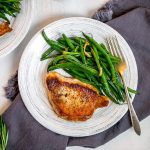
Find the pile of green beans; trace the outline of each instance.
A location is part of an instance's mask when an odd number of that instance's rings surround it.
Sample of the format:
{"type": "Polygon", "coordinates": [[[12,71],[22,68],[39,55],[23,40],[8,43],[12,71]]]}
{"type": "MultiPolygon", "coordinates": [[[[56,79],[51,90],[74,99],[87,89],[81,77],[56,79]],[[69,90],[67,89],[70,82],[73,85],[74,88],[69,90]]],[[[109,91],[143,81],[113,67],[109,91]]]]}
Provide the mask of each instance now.
{"type": "MultiPolygon", "coordinates": [[[[119,104],[123,104],[125,101],[125,90],[118,72],[115,66],[121,62],[120,58],[112,55],[107,49],[105,45],[101,43],[96,42],[93,38],[84,33],[83,32],[83,37],[68,37],[64,34],[62,34],[62,37],[57,40],[56,41],[48,38],[46,34],[43,29],[42,34],[42,35],[44,39],[50,47],[43,53],[41,57],[41,61],[51,58],[53,58],[53,60],[49,62],[49,64],[47,70],[48,72],[57,69],[61,68],[63,69],[73,77],[78,79],[81,81],[94,86],[99,92],[100,95],[104,95],[110,98],[114,103],[119,104]],[[58,52],[55,55],[51,52],[56,51],[58,52]]],[[[137,91],[136,91],[132,89],[128,88],[129,92],[132,93],[137,94],[137,91]]]]}
{"type": "Polygon", "coordinates": [[[10,19],[9,21],[8,16],[16,17],[17,13],[19,13],[21,8],[20,9],[21,4],[21,0],[0,0],[0,18],[9,23],[10,23],[10,19]]]}

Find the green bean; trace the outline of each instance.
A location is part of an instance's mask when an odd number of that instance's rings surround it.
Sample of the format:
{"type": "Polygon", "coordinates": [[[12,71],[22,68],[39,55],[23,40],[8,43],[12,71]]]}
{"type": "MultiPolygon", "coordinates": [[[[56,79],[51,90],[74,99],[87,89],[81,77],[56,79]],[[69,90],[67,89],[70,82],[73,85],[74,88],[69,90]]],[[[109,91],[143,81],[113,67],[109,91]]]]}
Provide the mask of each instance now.
{"type": "Polygon", "coordinates": [[[98,84],[94,82],[90,81],[86,79],[85,80],[85,76],[82,77],[77,73],[72,72],[75,70],[64,70],[71,75],[73,77],[85,83],[89,84],[93,86],[98,90],[101,95],[102,95],[102,92],[100,84],[98,84]]]}
{"type": "Polygon", "coordinates": [[[79,44],[72,39],[70,37],[70,41],[71,41],[73,45],[78,46],[79,44]]]}
{"type": "MultiPolygon", "coordinates": [[[[103,89],[101,84],[96,82],[95,83],[96,79],[94,81],[92,78],[93,82],[92,81],[93,85],[98,91],[100,95],[105,95],[103,93],[103,89]]],[[[92,85],[92,84],[91,83],[91,85],[92,85]]]]}
{"type": "Polygon", "coordinates": [[[62,34],[63,37],[68,45],[71,49],[72,50],[76,49],[75,48],[74,45],[73,45],[71,40],[64,34],[62,34]]]}
{"type": "MultiPolygon", "coordinates": [[[[104,63],[107,63],[108,64],[106,59],[100,56],[100,60],[104,63]]],[[[111,60],[113,64],[114,65],[120,63],[118,60],[111,60]]]]}
{"type": "Polygon", "coordinates": [[[74,73],[70,70],[66,70],[67,74],[68,73],[73,77],[83,82],[94,86],[95,88],[95,84],[94,83],[83,78],[74,73]]]}
{"type": "Polygon", "coordinates": [[[46,57],[39,59],[42,61],[46,60],[47,59],[54,58],[58,56],[59,56],[59,54],[55,54],[53,55],[47,55],[46,57]]]}
{"type": "MultiPolygon", "coordinates": [[[[80,39],[80,48],[79,46],[81,53],[81,57],[83,64],[87,65],[86,58],[84,52],[83,45],[80,39]]],[[[84,72],[84,74],[87,78],[90,82],[91,80],[91,79],[88,74],[84,72]]]]}
{"type": "Polygon", "coordinates": [[[84,64],[87,64],[86,59],[84,52],[83,46],[81,40],[80,41],[80,48],[82,61],[84,64]]]}
{"type": "Polygon", "coordinates": [[[110,53],[107,49],[105,45],[102,43],[99,45],[105,50],[107,54],[111,54],[110,53]]]}
{"type": "Polygon", "coordinates": [[[71,62],[67,62],[62,64],[58,64],[54,66],[49,67],[48,70],[48,71],[60,68],[65,68],[66,67],[68,69],[72,69],[73,68],[81,70],[83,72],[84,72],[88,71],[86,72],[92,75],[97,76],[98,74],[97,70],[96,70],[85,65],[78,62],[73,61],[69,59],[67,59],[71,62]]]}
{"type": "MultiPolygon", "coordinates": [[[[87,65],[86,59],[84,51],[83,45],[81,41],[81,38],[80,40],[80,48],[79,46],[81,53],[81,57],[83,64],[87,65]]],[[[90,82],[91,80],[91,79],[89,75],[88,75],[84,72],[85,75],[90,82]]]]}
{"type": "Polygon", "coordinates": [[[104,86],[108,93],[109,92],[110,92],[109,86],[106,79],[105,75],[102,71],[101,64],[100,66],[99,58],[96,47],[94,45],[92,51],[92,52],[96,63],[99,71],[99,75],[101,78],[102,82],[104,86]]]}
{"type": "Polygon", "coordinates": [[[104,85],[105,89],[108,93],[110,93],[110,89],[105,75],[104,72],[101,77],[102,83],[104,85]]]}
{"type": "Polygon", "coordinates": [[[101,65],[103,69],[108,76],[109,77],[111,77],[111,74],[107,68],[107,65],[106,67],[105,63],[101,62],[101,65]]]}
{"type": "Polygon", "coordinates": [[[120,62],[121,60],[119,57],[115,56],[114,56],[107,50],[106,46],[102,43],[100,44],[103,49],[108,53],[111,60],[113,61],[114,60],[120,62]]]}
{"type": "Polygon", "coordinates": [[[49,72],[49,68],[53,65],[53,60],[55,59],[52,60],[48,63],[47,72],[49,72]]]}
{"type": "Polygon", "coordinates": [[[105,57],[108,62],[108,64],[109,64],[112,76],[112,79],[114,83],[116,82],[115,69],[111,60],[109,56],[105,51],[95,40],[84,33],[83,34],[88,41],[92,44],[95,45],[95,46],[105,57]]]}
{"type": "Polygon", "coordinates": [[[79,67],[79,68],[83,69],[83,73],[85,71],[88,71],[86,72],[92,74],[90,75],[98,76],[99,72],[98,74],[98,71],[84,64],[70,60],[69,61],[73,63],[71,64],[75,64],[74,65],[79,67]]]}
{"type": "Polygon", "coordinates": [[[76,49],[75,47],[74,52],[77,52],[79,48],[79,46],[76,46],[76,49]]]}
{"type": "MultiPolygon", "coordinates": [[[[109,97],[111,101],[113,101],[115,103],[120,105],[124,103],[123,102],[118,100],[119,99],[117,99],[110,93],[108,93],[104,88],[104,91],[107,97],[109,97]]],[[[112,89],[111,88],[111,90],[112,90],[112,89]]]]}
{"type": "Polygon", "coordinates": [[[11,3],[15,2],[17,3],[18,1],[18,4],[20,0],[0,0],[0,2],[5,3],[6,3],[13,2],[11,3]]]}
{"type": "MultiPolygon", "coordinates": [[[[128,91],[131,93],[135,94],[139,94],[139,92],[128,87],[128,91]]],[[[122,83],[118,82],[116,84],[121,88],[124,90],[125,90],[125,89],[122,83]]]]}
{"type": "Polygon", "coordinates": [[[72,77],[72,74],[73,74],[81,78],[85,79],[87,77],[81,72],[79,71],[81,70],[76,69],[78,70],[72,69],[68,69],[70,70],[65,69],[65,71],[71,75],[72,77]],[[70,73],[71,73],[71,74],[70,74],[70,73]]]}
{"type": "Polygon", "coordinates": [[[123,102],[125,101],[124,96],[122,94],[120,89],[114,84],[110,81],[108,81],[109,85],[112,87],[111,92],[114,91],[114,93],[112,94],[116,95],[114,96],[118,98],[117,99],[123,102]]]}
{"type": "Polygon", "coordinates": [[[75,69],[79,69],[79,67],[74,65],[74,64],[70,62],[65,62],[67,63],[58,64],[48,67],[48,71],[49,71],[61,68],[64,69],[70,69],[74,68],[75,69]]]}
{"type": "Polygon", "coordinates": [[[101,95],[104,93],[102,92],[103,90],[102,91],[103,87],[102,89],[103,85],[102,84],[98,82],[94,76],[91,76],[91,78],[94,83],[98,88],[100,95],[101,95]]]}
{"type": "Polygon", "coordinates": [[[56,57],[53,61],[53,65],[56,65],[58,61],[66,59],[64,60],[69,60],[67,59],[75,61],[80,63],[80,61],[74,57],[70,55],[60,55],[56,57]]]}
{"type": "Polygon", "coordinates": [[[19,13],[21,9],[19,5],[19,8],[18,8],[13,5],[8,4],[10,3],[5,3],[5,5],[8,9],[9,7],[9,11],[10,10],[14,13],[19,13]]]}
{"type": "MultiPolygon", "coordinates": [[[[71,38],[73,37],[69,38],[71,43],[76,46],[80,45],[75,41],[73,41],[75,40],[71,38]]],[[[64,37],[60,38],[57,40],[61,43],[65,44],[66,42],[64,38],[62,38],[64,37]]]]}
{"type": "Polygon", "coordinates": [[[58,51],[61,51],[66,48],[65,46],[53,40],[50,40],[47,36],[44,30],[42,31],[42,35],[46,42],[54,49],[58,51]]]}
{"type": "MultiPolygon", "coordinates": [[[[113,54],[108,53],[108,54],[110,58],[113,63],[120,63],[121,59],[119,57],[115,56],[111,55],[113,54]]],[[[102,60],[102,57],[104,61],[107,62],[107,60],[103,58],[103,54],[99,51],[98,53],[102,60]]]]}
{"type": "Polygon", "coordinates": [[[117,99],[118,102],[122,102],[120,99],[120,97],[115,89],[110,85],[111,95],[116,99],[117,99]]]}
{"type": "Polygon", "coordinates": [[[80,53],[78,52],[69,52],[63,51],[62,54],[65,55],[71,55],[76,56],[80,56],[80,53]]]}
{"type": "Polygon", "coordinates": [[[2,18],[3,19],[9,23],[10,23],[10,22],[6,16],[4,16],[6,15],[0,12],[0,18],[2,18]]]}
{"type": "Polygon", "coordinates": [[[84,72],[84,74],[89,81],[92,81],[91,75],[86,72],[84,72]]]}
{"type": "Polygon", "coordinates": [[[51,61],[48,65],[48,69],[47,69],[49,72],[49,68],[53,66],[51,65],[55,65],[60,61],[65,59],[66,61],[67,59],[75,61],[80,62],[79,60],[72,56],[68,55],[60,55],[56,57],[54,57],[56,58],[52,60],[54,61],[51,61]]]}
{"type": "Polygon", "coordinates": [[[6,6],[3,6],[3,7],[5,11],[5,13],[6,13],[11,16],[16,17],[16,15],[9,10],[6,6]]]}
{"type": "MultiPolygon", "coordinates": [[[[122,89],[125,94],[125,89],[123,84],[122,83],[122,79],[121,81],[120,74],[117,72],[116,71],[117,76],[117,80],[116,85],[122,89]]],[[[135,94],[139,94],[139,92],[131,88],[127,87],[128,91],[131,93],[135,94]]]]}
{"type": "Polygon", "coordinates": [[[20,4],[21,6],[20,0],[15,0],[17,1],[13,0],[9,1],[11,0],[4,1],[6,0],[1,0],[0,3],[0,18],[4,19],[3,20],[8,22],[9,24],[10,22],[6,15],[7,15],[11,16],[16,17],[16,14],[20,12],[20,4]]]}
{"type": "Polygon", "coordinates": [[[83,45],[86,41],[84,38],[79,37],[76,36],[76,37],[71,38],[74,40],[79,44],[80,44],[80,39],[83,45]]]}
{"type": "Polygon", "coordinates": [[[87,61],[87,65],[94,67],[95,67],[95,62],[92,58],[88,58],[87,61]]]}
{"type": "Polygon", "coordinates": [[[92,76],[91,75],[91,80],[97,85],[101,84],[96,80],[96,77],[92,76]]]}
{"type": "Polygon", "coordinates": [[[63,46],[67,48],[68,46],[64,40],[58,39],[57,42],[58,42],[63,45],[63,46]]]}
{"type": "Polygon", "coordinates": [[[40,60],[42,61],[48,58],[50,57],[48,57],[51,53],[52,52],[54,51],[51,47],[47,49],[42,55],[40,60]]]}
{"type": "MultiPolygon", "coordinates": [[[[116,83],[115,85],[119,91],[122,97],[121,100],[123,102],[125,102],[125,93],[116,83]]],[[[129,93],[129,95],[130,95],[130,94],[129,93]]]]}
{"type": "Polygon", "coordinates": [[[71,70],[72,72],[73,73],[79,76],[80,77],[81,77],[85,79],[87,77],[83,74],[85,73],[83,73],[78,70],[73,69],[71,70]]]}
{"type": "Polygon", "coordinates": [[[94,45],[92,50],[91,48],[91,51],[93,55],[98,68],[99,72],[99,76],[102,76],[102,68],[99,61],[99,58],[97,50],[95,46],[94,45]]]}
{"type": "Polygon", "coordinates": [[[112,55],[109,55],[111,60],[114,61],[112,60],[120,62],[122,60],[120,58],[112,55]]]}
{"type": "Polygon", "coordinates": [[[109,85],[111,92],[114,91],[113,93],[116,98],[117,96],[118,101],[120,98],[120,101],[124,102],[124,94],[123,94],[121,89],[120,88],[116,83],[112,83],[112,81],[110,79],[111,76],[110,73],[106,67],[104,63],[103,65],[105,66],[103,66],[104,72],[107,78],[108,83],[110,86],[109,85]]]}
{"type": "MultiPolygon", "coordinates": [[[[116,89],[116,93],[119,93],[120,99],[122,102],[125,102],[125,91],[120,86],[119,87],[117,83],[120,83],[120,79],[118,77],[116,83],[111,83],[113,87],[114,86],[115,89],[116,89]]],[[[110,81],[110,76],[107,73],[108,76],[107,77],[108,77],[108,82],[110,83],[110,82],[112,82],[112,81],[110,81]],[[109,76],[109,77],[108,77],[109,76]]]]}

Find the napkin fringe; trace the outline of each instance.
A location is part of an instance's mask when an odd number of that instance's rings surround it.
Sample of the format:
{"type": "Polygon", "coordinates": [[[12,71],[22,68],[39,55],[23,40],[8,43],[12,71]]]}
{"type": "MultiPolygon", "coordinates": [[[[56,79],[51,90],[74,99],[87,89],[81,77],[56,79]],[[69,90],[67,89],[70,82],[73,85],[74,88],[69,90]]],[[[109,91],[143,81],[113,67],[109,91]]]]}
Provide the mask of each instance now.
{"type": "Polygon", "coordinates": [[[92,18],[103,22],[106,22],[111,20],[113,15],[112,6],[112,2],[111,2],[107,3],[107,4],[102,7],[104,8],[101,8],[94,14],[92,18]]]}
{"type": "Polygon", "coordinates": [[[5,93],[6,98],[7,98],[12,101],[13,101],[18,94],[19,93],[18,80],[18,72],[16,72],[13,76],[12,75],[10,79],[9,79],[6,87],[4,87],[5,93]]]}

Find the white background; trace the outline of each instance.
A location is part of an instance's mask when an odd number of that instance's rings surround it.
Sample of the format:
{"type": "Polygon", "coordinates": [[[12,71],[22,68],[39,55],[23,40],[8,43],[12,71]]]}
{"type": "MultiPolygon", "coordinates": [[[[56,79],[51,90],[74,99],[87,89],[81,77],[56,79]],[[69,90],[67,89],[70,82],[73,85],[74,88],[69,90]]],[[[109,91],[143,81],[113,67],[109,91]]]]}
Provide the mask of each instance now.
{"type": "MultiPolygon", "coordinates": [[[[78,16],[91,17],[94,12],[100,7],[105,4],[106,0],[34,0],[35,2],[34,11],[34,15],[31,27],[26,37],[16,50],[14,51],[10,54],[2,58],[0,58],[0,114],[5,111],[10,104],[10,101],[5,98],[4,95],[4,89],[2,89],[6,86],[7,82],[11,75],[13,75],[16,71],[18,67],[19,61],[22,53],[25,47],[30,40],[37,31],[46,25],[56,20],[66,17],[78,16]]],[[[142,134],[140,137],[135,134],[132,128],[123,133],[106,144],[95,149],[98,150],[150,150],[150,117],[148,117],[141,122],[142,134]]],[[[68,147],[67,150],[92,150],[88,148],[76,147],[68,147]]]]}

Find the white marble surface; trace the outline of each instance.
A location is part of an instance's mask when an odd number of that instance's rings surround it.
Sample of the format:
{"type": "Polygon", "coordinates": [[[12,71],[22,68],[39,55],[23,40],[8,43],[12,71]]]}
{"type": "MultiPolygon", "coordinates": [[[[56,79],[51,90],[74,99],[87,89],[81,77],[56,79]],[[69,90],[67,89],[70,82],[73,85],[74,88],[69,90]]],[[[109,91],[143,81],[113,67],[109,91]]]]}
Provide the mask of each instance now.
{"type": "MultiPolygon", "coordinates": [[[[27,36],[26,37],[16,50],[7,56],[0,58],[0,114],[5,111],[10,104],[10,102],[4,96],[4,92],[3,87],[6,86],[7,81],[11,75],[13,75],[16,71],[18,67],[19,61],[22,53],[26,45],[32,37],[38,30],[46,25],[51,22],[61,18],[75,16],[80,16],[91,17],[91,16],[94,12],[94,11],[104,4],[104,3],[109,0],[34,0],[35,2],[35,9],[34,16],[30,30],[27,36]]],[[[141,122],[142,134],[140,137],[136,135],[133,131],[133,129],[130,129],[120,135],[104,145],[97,148],[95,149],[98,150],[150,150],[150,117],[147,117],[146,119],[141,122]]],[[[67,150],[92,150],[88,148],[76,147],[68,147],[67,150]]]]}

